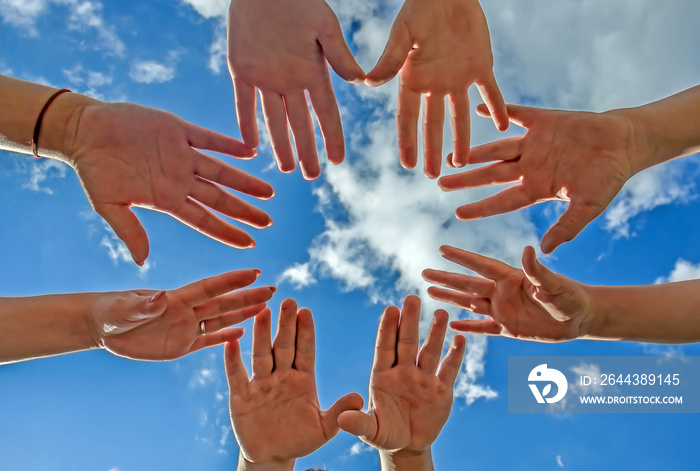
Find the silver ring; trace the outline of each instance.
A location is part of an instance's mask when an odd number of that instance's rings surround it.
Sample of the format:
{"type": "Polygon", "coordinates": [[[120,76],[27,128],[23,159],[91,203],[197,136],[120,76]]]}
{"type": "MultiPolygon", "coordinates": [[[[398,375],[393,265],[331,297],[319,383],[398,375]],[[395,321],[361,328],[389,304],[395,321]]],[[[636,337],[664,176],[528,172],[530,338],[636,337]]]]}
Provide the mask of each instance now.
{"type": "Polygon", "coordinates": [[[206,335],[206,332],[205,321],[200,321],[199,325],[200,329],[201,335],[206,335]]]}

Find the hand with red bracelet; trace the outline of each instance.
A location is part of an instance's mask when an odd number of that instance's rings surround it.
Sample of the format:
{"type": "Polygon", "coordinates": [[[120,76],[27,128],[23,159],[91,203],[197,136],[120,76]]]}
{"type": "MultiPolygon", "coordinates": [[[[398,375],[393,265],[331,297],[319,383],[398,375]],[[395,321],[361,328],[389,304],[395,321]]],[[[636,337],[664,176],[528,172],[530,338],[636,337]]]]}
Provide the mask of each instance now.
{"type": "Polygon", "coordinates": [[[171,113],[131,103],[108,103],[75,93],[64,93],[56,97],[41,114],[42,109],[56,89],[0,75],[0,107],[5,111],[0,118],[0,148],[25,153],[32,153],[32,143],[36,144],[40,156],[64,161],[74,169],[94,210],[103,217],[126,246],[137,264],[142,265],[150,253],[147,233],[131,208],[141,207],[165,213],[209,237],[232,247],[247,248],[256,246],[253,238],[243,230],[217,215],[212,210],[255,228],[265,228],[273,223],[268,214],[224,189],[228,188],[259,199],[268,199],[275,195],[272,186],[259,179],[199,150],[208,150],[247,160],[256,155],[256,151],[238,140],[195,125],[171,113]],[[41,121],[36,143],[32,137],[39,116],[41,121]]]}

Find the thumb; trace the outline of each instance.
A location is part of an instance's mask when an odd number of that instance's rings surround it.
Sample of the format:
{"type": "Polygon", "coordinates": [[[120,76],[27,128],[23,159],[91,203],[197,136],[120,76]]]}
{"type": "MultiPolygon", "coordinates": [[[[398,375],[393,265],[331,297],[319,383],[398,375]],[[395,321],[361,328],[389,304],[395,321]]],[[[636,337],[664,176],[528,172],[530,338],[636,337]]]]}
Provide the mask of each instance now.
{"type": "Polygon", "coordinates": [[[126,320],[130,322],[138,322],[150,320],[163,314],[168,306],[167,292],[162,290],[157,292],[151,297],[142,296],[136,306],[126,316],[126,320]]]}
{"type": "Polygon", "coordinates": [[[590,222],[600,215],[605,208],[601,206],[588,204],[577,203],[576,200],[571,200],[567,208],[558,219],[545,233],[542,238],[540,246],[543,253],[548,254],[552,252],[563,243],[573,240],[590,222]]]}
{"type": "Polygon", "coordinates": [[[552,271],[541,263],[536,257],[535,250],[532,246],[528,246],[523,250],[522,257],[522,265],[525,275],[528,279],[536,288],[533,292],[527,292],[535,301],[547,303],[551,301],[551,298],[562,292],[564,288],[562,280],[558,274],[552,271]]]}
{"type": "MultiPolygon", "coordinates": [[[[507,104],[506,107],[508,120],[513,123],[523,128],[527,128],[531,127],[533,122],[536,118],[543,110],[538,108],[521,105],[507,104]]],[[[479,116],[496,120],[499,119],[493,115],[489,107],[485,104],[479,104],[476,108],[476,112],[479,116]]]]}
{"type": "Polygon", "coordinates": [[[338,422],[339,416],[348,411],[358,412],[363,407],[364,401],[361,395],[357,393],[349,393],[338,399],[328,410],[324,412],[324,426],[327,431],[333,431],[332,435],[336,435],[338,428],[338,422]]]}
{"type": "Polygon", "coordinates": [[[375,66],[367,75],[365,82],[368,86],[373,87],[379,86],[391,80],[400,70],[413,46],[413,42],[408,28],[403,21],[397,19],[392,28],[385,48],[378,62],[375,66]]]}
{"type": "Polygon", "coordinates": [[[100,204],[95,206],[95,210],[110,226],[116,235],[126,246],[136,264],[142,267],[149,254],[149,243],[148,236],[144,227],[131,209],[127,205],[115,204],[100,204]]]}
{"type": "Polygon", "coordinates": [[[365,74],[363,70],[357,62],[345,39],[339,22],[336,16],[331,11],[331,16],[325,25],[325,29],[318,38],[325,56],[328,62],[338,76],[351,83],[361,83],[365,78],[365,74]]]}
{"type": "Polygon", "coordinates": [[[378,429],[378,423],[375,415],[366,413],[361,411],[345,411],[338,418],[338,424],[341,429],[364,440],[373,441],[376,437],[378,429]]]}

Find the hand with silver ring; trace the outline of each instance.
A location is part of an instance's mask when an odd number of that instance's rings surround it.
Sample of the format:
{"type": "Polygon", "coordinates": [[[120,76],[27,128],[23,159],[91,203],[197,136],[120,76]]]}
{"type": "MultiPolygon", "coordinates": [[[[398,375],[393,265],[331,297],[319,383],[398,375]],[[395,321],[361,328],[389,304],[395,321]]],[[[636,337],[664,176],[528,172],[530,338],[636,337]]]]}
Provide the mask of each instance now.
{"type": "Polygon", "coordinates": [[[242,337],[244,328],[226,328],[237,324],[261,312],[277,289],[273,287],[262,287],[240,290],[256,281],[260,271],[250,269],[230,272],[198,281],[174,290],[166,291],[139,290],[124,292],[106,293],[95,302],[94,333],[98,345],[118,356],[141,360],[159,361],[176,359],[200,349],[217,345],[242,337]]]}

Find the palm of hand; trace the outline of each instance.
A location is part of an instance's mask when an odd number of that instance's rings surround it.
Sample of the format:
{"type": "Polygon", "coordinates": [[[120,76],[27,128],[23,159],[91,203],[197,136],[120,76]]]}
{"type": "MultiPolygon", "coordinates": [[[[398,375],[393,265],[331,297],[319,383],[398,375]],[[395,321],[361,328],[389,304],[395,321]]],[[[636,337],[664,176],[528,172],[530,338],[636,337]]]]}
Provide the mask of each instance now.
{"type": "Polygon", "coordinates": [[[366,439],[371,445],[387,450],[397,450],[422,451],[428,449],[436,439],[449,416],[452,405],[452,389],[446,386],[438,377],[426,373],[416,366],[399,365],[387,370],[374,372],[370,389],[371,393],[369,413],[375,415],[377,422],[377,435],[372,439],[366,439]]]}
{"type": "Polygon", "coordinates": [[[167,294],[167,306],[164,313],[144,323],[142,319],[130,319],[133,315],[133,306],[141,299],[156,292],[127,292],[125,293],[115,293],[112,297],[99,301],[95,323],[99,330],[97,334],[106,350],[118,356],[145,360],[160,361],[177,359],[191,352],[193,345],[199,334],[197,329],[198,321],[193,308],[187,306],[174,291],[167,294]]]}
{"type": "Polygon", "coordinates": [[[513,273],[497,281],[491,299],[491,316],[502,329],[500,335],[512,338],[547,341],[558,340],[568,340],[577,338],[583,334],[581,330],[586,310],[586,302],[584,296],[574,286],[562,287],[560,291],[549,293],[539,293],[536,299],[531,298],[536,288],[527,278],[521,270],[513,269],[513,273]]]}
{"type": "Polygon", "coordinates": [[[482,12],[478,9],[471,11],[461,2],[426,2],[418,0],[406,4],[406,10],[399,14],[404,17],[404,24],[414,40],[414,46],[399,74],[401,85],[417,93],[434,93],[442,96],[453,93],[464,93],[470,84],[490,76],[493,65],[493,60],[487,25],[482,12]]]}
{"type": "Polygon", "coordinates": [[[74,166],[89,200],[99,214],[102,207],[110,205],[132,205],[160,209],[171,213],[185,202],[191,186],[194,182],[193,161],[193,152],[181,128],[180,118],[133,104],[113,104],[108,107],[86,108],[82,118],[76,141],[83,143],[73,153],[74,166]]]}
{"type": "Polygon", "coordinates": [[[234,0],[231,7],[229,34],[229,58],[233,76],[263,90],[284,95],[292,91],[302,91],[313,87],[329,75],[322,50],[317,40],[322,29],[325,19],[323,14],[328,9],[324,2],[291,0],[293,1],[277,2],[272,5],[264,0],[234,0]],[[270,67],[274,67],[274,73],[270,73],[270,67]]]}
{"type": "Polygon", "coordinates": [[[284,461],[309,454],[324,444],[333,436],[324,427],[313,374],[292,369],[274,373],[270,376],[262,379],[253,379],[243,391],[231,393],[231,416],[235,435],[246,459],[255,462],[284,461]]]}
{"type": "Polygon", "coordinates": [[[626,124],[614,117],[589,113],[555,112],[543,119],[539,124],[528,131],[523,140],[520,165],[524,188],[534,200],[557,199],[563,201],[572,201],[588,213],[598,215],[603,212],[618,193],[631,175],[626,124]]]}

